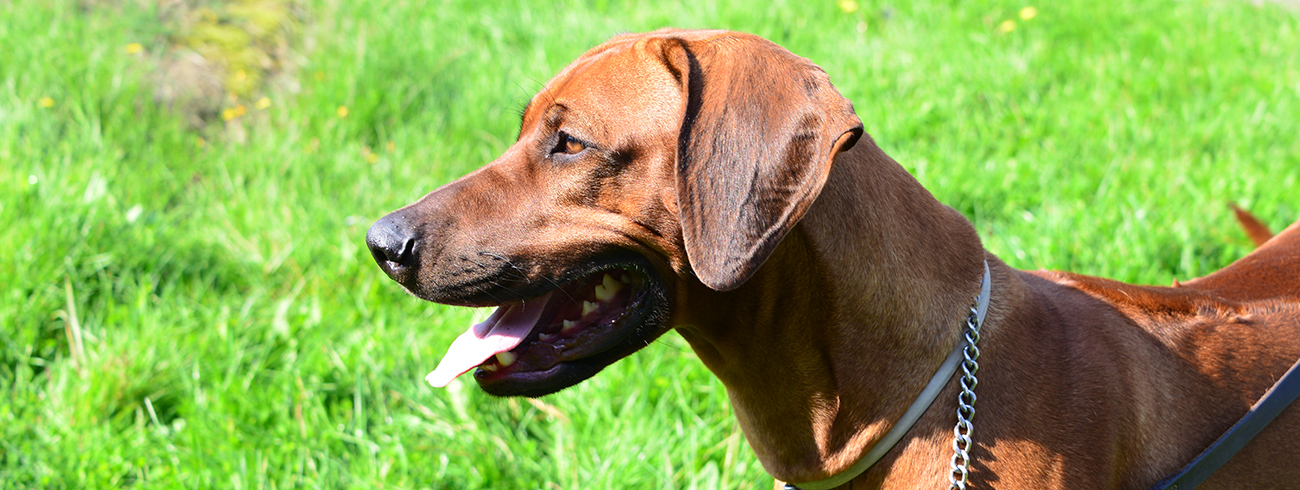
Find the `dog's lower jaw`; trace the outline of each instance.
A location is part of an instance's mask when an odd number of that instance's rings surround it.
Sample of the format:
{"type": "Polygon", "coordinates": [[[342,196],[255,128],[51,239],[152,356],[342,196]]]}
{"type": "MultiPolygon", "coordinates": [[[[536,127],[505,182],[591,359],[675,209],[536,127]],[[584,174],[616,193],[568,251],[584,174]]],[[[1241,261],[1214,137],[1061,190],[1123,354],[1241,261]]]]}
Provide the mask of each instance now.
{"type": "Polygon", "coordinates": [[[612,279],[609,274],[598,272],[594,275],[605,275],[602,284],[595,284],[593,301],[581,300],[581,315],[599,315],[600,302],[618,299],[620,293],[628,295],[626,309],[609,324],[586,327],[564,319],[557,331],[534,330],[521,344],[510,351],[510,362],[505,366],[492,359],[473,372],[474,379],[485,392],[498,396],[540,397],[554,393],[579,383],[593,376],[606,367],[648,345],[669,329],[667,325],[672,306],[668,299],[668,290],[658,274],[644,264],[633,267],[639,277],[625,283],[612,279]],[[530,355],[538,356],[543,369],[518,370],[530,355]],[[553,342],[568,342],[549,355],[537,354],[535,350],[550,347],[553,342]]]}

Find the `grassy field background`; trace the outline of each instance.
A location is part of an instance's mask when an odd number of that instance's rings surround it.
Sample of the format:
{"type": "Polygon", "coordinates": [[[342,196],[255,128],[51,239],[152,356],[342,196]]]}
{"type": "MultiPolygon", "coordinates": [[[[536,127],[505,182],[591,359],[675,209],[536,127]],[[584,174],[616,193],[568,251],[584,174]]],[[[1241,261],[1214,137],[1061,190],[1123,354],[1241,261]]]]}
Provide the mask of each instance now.
{"type": "MultiPolygon", "coordinates": [[[[1236,200],[1278,230],[1300,217],[1300,19],[1293,9],[1233,1],[1057,1],[1039,5],[1002,1],[715,2],[527,1],[367,2],[356,0],[273,2],[282,38],[211,38],[278,50],[277,80],[220,94],[220,115],[199,126],[155,102],[159,68],[190,46],[154,7],[131,1],[0,0],[0,488],[701,488],[760,488],[771,485],[733,422],[723,388],[673,333],[582,385],[542,400],[491,399],[470,382],[435,391],[420,380],[477,312],[425,304],[406,295],[374,266],[363,240],[371,221],[497,156],[518,131],[518,110],[545,81],[580,53],[617,33],[671,27],[738,29],[762,35],[821,65],[856,108],[870,135],[942,200],[971,217],[992,251],[1016,267],[1064,269],[1142,283],[1166,284],[1214,271],[1250,250],[1224,204],[1236,200]]],[[[208,23],[253,22],[226,10],[208,23]]]]}

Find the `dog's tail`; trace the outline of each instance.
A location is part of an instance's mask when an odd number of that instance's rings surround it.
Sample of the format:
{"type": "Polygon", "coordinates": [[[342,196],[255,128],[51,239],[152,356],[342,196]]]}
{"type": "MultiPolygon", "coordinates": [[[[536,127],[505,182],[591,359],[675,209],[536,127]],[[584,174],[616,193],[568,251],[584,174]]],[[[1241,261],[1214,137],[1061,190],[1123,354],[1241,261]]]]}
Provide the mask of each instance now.
{"type": "Polygon", "coordinates": [[[1243,209],[1233,202],[1228,203],[1233,210],[1238,221],[1247,234],[1257,247],[1262,245],[1273,237],[1274,235],[1265,224],[1249,212],[1243,209]]]}

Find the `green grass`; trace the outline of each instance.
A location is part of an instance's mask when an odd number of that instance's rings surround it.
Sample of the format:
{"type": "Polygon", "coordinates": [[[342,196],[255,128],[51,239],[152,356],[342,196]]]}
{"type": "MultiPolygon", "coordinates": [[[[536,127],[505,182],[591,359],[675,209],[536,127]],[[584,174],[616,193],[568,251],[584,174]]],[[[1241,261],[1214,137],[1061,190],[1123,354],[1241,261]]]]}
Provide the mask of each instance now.
{"type": "Polygon", "coordinates": [[[1276,6],[1229,1],[1050,2],[1029,22],[1016,17],[1023,4],[993,1],[862,2],[849,14],[831,2],[715,3],[567,2],[403,2],[319,1],[302,7],[299,90],[271,90],[269,108],[249,111],[247,141],[235,144],[216,131],[198,132],[153,103],[148,74],[167,47],[153,13],[136,2],[0,1],[0,301],[0,488],[761,488],[771,485],[734,425],[723,388],[673,334],[581,385],[537,402],[489,398],[469,382],[432,390],[420,380],[476,312],[427,304],[407,296],[375,267],[363,243],[372,220],[499,155],[515,135],[521,104],[568,61],[614,34],[667,26],[738,29],[765,36],[822,65],[855,106],[870,135],[937,195],[973,220],[989,248],[1016,267],[1062,269],[1157,285],[1206,274],[1250,249],[1224,204],[1235,199],[1278,230],[1300,215],[1300,16],[1276,6]],[[1017,28],[1001,35],[997,26],[1009,18],[1017,28]],[[124,47],[138,41],[146,51],[129,55],[124,47]]]}

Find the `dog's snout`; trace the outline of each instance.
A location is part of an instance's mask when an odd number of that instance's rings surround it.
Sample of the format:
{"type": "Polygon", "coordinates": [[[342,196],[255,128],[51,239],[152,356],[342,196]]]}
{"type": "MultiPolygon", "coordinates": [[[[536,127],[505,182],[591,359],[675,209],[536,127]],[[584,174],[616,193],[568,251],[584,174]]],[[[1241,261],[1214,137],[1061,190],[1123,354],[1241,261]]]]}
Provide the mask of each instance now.
{"type": "Polygon", "coordinates": [[[419,241],[416,231],[399,216],[394,214],[390,214],[376,222],[368,231],[366,241],[372,255],[381,268],[391,276],[404,269],[418,264],[418,255],[419,241]]]}

